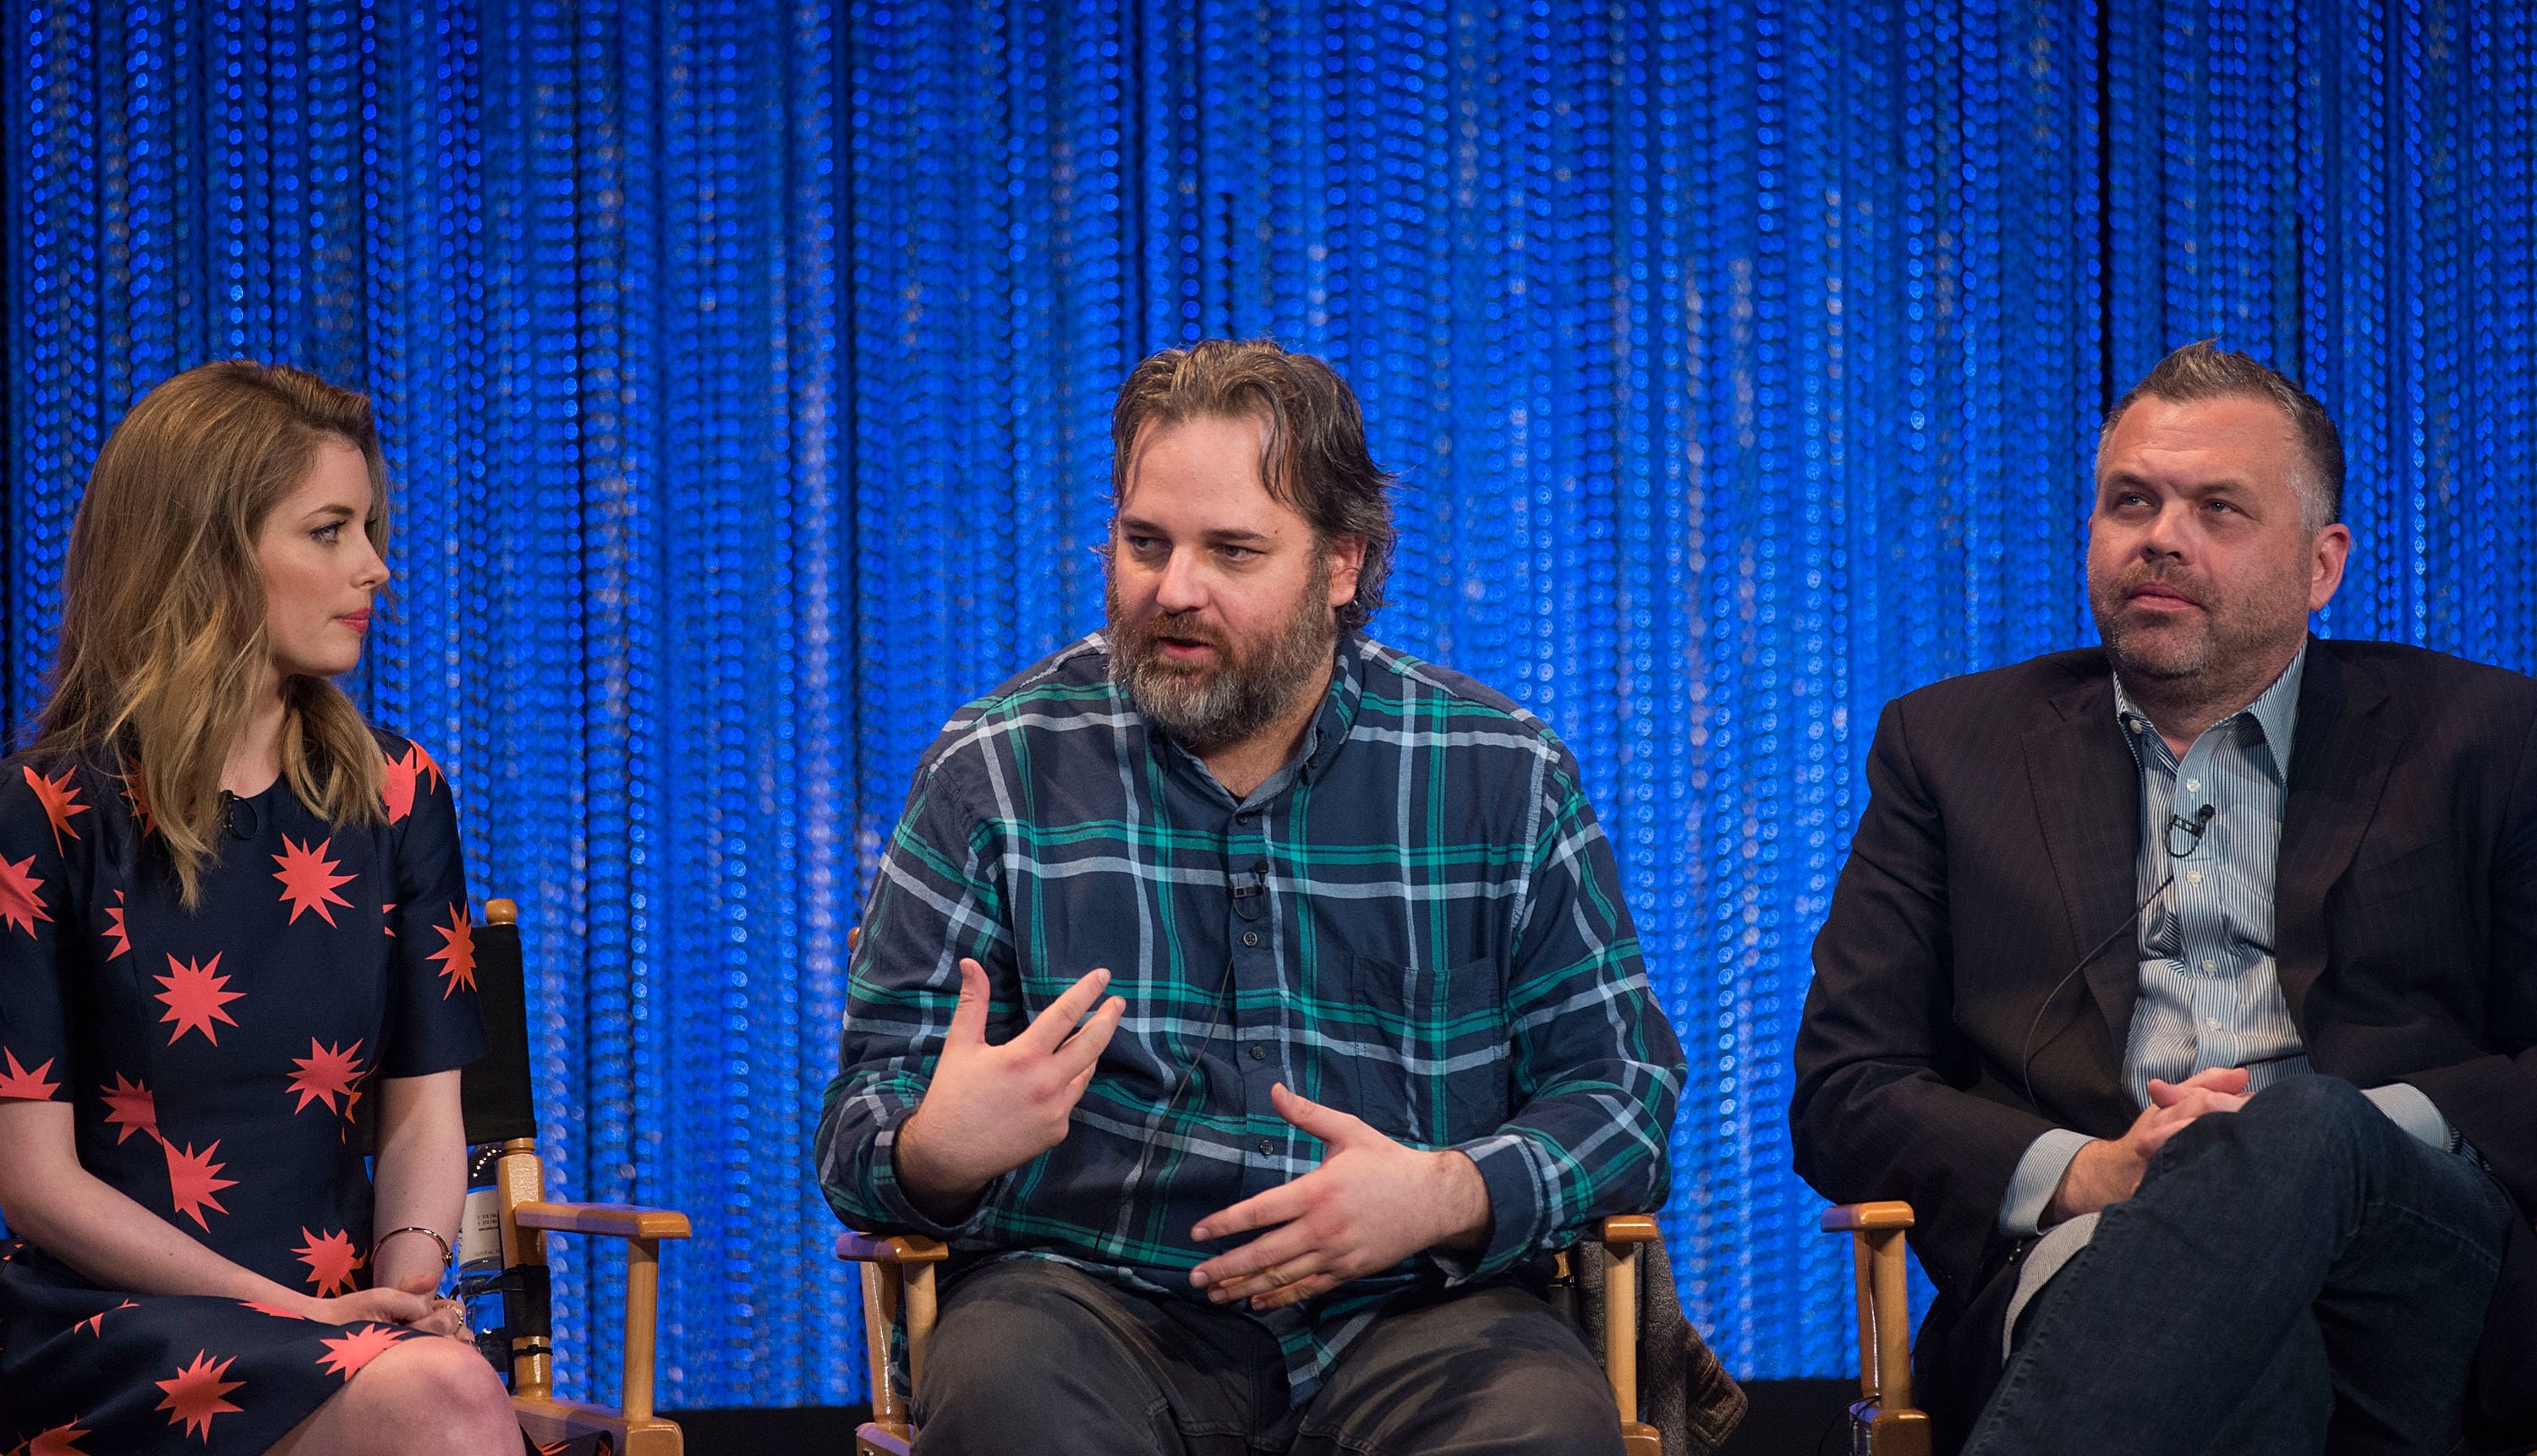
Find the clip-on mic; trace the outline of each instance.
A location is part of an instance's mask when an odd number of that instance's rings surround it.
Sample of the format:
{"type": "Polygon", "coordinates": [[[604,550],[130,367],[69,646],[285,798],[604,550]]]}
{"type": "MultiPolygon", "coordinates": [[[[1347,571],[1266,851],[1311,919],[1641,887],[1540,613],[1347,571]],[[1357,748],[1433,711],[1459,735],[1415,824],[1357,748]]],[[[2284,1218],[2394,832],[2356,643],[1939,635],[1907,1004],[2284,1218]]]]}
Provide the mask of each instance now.
{"type": "Polygon", "coordinates": [[[1268,874],[1270,868],[1269,861],[1264,858],[1258,861],[1247,871],[1249,883],[1233,883],[1231,890],[1233,909],[1244,920],[1256,920],[1264,910],[1268,874]]]}

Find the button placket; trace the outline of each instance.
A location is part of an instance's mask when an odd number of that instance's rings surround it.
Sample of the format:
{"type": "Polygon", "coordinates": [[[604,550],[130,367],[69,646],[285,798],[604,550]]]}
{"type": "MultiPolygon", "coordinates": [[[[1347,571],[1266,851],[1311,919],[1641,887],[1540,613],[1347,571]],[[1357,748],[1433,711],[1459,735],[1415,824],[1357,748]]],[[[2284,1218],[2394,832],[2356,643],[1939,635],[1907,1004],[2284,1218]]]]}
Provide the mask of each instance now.
{"type": "MultiPolygon", "coordinates": [[[[1279,1079],[1281,1059],[1270,1054],[1283,1030],[1276,1019],[1288,997],[1270,993],[1280,989],[1276,899],[1268,883],[1273,867],[1267,843],[1264,812],[1257,806],[1237,809],[1227,825],[1224,850],[1229,892],[1227,948],[1237,988],[1252,993],[1227,1009],[1229,1040],[1243,1050],[1234,1063],[1240,1074],[1242,1109],[1259,1126],[1278,1123],[1269,1088],[1279,1079]]],[[[1265,1191],[1282,1180],[1282,1171],[1268,1161],[1276,1157],[1282,1141],[1275,1135],[1263,1135],[1251,1144],[1258,1157],[1247,1160],[1241,1182],[1246,1197],[1265,1191]]]]}

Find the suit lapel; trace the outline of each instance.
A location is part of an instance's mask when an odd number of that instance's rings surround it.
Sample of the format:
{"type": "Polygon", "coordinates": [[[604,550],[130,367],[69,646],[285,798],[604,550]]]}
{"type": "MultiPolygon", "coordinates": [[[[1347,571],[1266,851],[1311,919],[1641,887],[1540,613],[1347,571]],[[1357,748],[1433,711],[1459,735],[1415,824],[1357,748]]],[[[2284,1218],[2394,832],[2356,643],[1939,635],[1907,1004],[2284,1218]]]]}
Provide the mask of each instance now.
{"type": "Polygon", "coordinates": [[[2302,1024],[2303,997],[2323,969],[2327,950],[2322,915],[2324,895],[2348,867],[2374,813],[2403,731],[2385,692],[2361,671],[2342,662],[2324,642],[2313,643],[2302,685],[2277,863],[2274,941],[2277,976],[2293,1022],[2302,1024]]]}
{"type": "MultiPolygon", "coordinates": [[[[2065,958],[2048,973],[2053,977],[2107,940],[2133,906],[2140,825],[2138,769],[2115,719],[2111,674],[2099,658],[2097,670],[2079,684],[2049,700],[2053,719],[2023,737],[2028,772],[2045,847],[2063,896],[2070,928],[2065,958]]],[[[2137,957],[2120,951],[2120,938],[2089,959],[2083,971],[2119,1059],[2137,990],[2137,957]]]]}

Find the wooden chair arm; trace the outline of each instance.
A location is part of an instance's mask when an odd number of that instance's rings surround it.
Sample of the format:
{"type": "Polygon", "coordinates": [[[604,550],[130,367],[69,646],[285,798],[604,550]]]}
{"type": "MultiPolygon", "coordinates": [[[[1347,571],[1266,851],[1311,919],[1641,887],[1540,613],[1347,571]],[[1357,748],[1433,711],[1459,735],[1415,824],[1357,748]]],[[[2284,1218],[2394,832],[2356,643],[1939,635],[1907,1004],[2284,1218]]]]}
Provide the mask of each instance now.
{"type": "MultiPolygon", "coordinates": [[[[652,1406],[656,1350],[660,1239],[690,1237],[692,1226],[684,1214],[670,1210],[625,1205],[542,1202],[517,1203],[508,1211],[513,1230],[592,1234],[623,1239],[626,1250],[621,1393],[622,1421],[640,1425],[667,1425],[655,1420],[652,1406]]],[[[579,1408],[550,1401],[558,1421],[579,1408]]],[[[630,1434],[620,1425],[617,1448],[631,1452],[630,1434]]],[[[524,1393],[542,1399],[543,1390],[524,1393]]],[[[545,1262],[541,1249],[535,1262],[545,1262]]]]}
{"type": "Polygon", "coordinates": [[[1913,1407],[1905,1233],[1915,1225],[1914,1211],[1907,1202],[1885,1201],[1834,1206],[1820,1218],[1823,1232],[1852,1234],[1861,1399],[1853,1409],[1854,1421],[1865,1425],[1866,1449],[1873,1456],[1928,1456],[1931,1435],[1926,1416],[1913,1407]]]}
{"type": "Polygon", "coordinates": [[[1820,1221],[1821,1232],[1848,1232],[1893,1230],[1908,1230],[1914,1226],[1914,1212],[1909,1202],[1888,1201],[1837,1205],[1826,1211],[1820,1221]]]}
{"type": "Polygon", "coordinates": [[[1641,1214],[1609,1217],[1600,1221],[1597,1235],[1598,1241],[1611,1245],[1648,1243],[1658,1241],[1661,1235],[1657,1219],[1652,1215],[1641,1214]]]}
{"type": "Polygon", "coordinates": [[[629,1205],[545,1202],[520,1203],[512,1212],[517,1227],[553,1232],[589,1234],[632,1239],[685,1238],[691,1236],[691,1223],[684,1214],[670,1210],[629,1205]]]}
{"type": "Polygon", "coordinates": [[[835,1247],[835,1256],[839,1259],[900,1266],[941,1262],[947,1258],[947,1244],[923,1235],[875,1236],[851,1231],[839,1235],[835,1247]]]}

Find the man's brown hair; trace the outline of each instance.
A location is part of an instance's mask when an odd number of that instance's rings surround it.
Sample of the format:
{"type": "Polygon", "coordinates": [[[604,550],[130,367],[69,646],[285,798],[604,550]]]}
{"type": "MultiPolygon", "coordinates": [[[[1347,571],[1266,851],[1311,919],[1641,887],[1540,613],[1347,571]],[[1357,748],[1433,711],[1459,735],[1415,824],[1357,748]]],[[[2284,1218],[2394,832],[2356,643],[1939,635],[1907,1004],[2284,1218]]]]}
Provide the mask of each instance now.
{"type": "MultiPolygon", "coordinates": [[[[362,453],[372,488],[372,512],[361,528],[383,556],[387,545],[386,475],[368,400],[291,367],[232,360],[205,364],[171,377],[149,392],[112,431],[98,457],[69,538],[59,652],[32,754],[101,756],[124,778],[148,829],[168,854],[185,905],[196,905],[219,832],[221,777],[229,748],[248,721],[271,664],[257,537],[270,513],[306,478],[323,440],[339,439],[362,453]]],[[[280,748],[283,775],[300,800],[338,826],[382,817],[383,754],[351,700],[327,678],[287,677],[280,748]]]]}
{"type": "Polygon", "coordinates": [[[1345,382],[1321,358],[1288,351],[1270,341],[1210,340],[1155,353],[1137,366],[1122,387],[1112,415],[1114,504],[1122,499],[1139,439],[1147,427],[1175,425],[1196,417],[1256,418],[1267,424],[1261,471],[1269,495],[1306,517],[1323,543],[1336,536],[1357,536],[1366,543],[1353,598],[1335,611],[1341,631],[1362,628],[1380,608],[1395,536],[1388,499],[1393,477],[1378,468],[1368,454],[1359,403],[1345,382]]]}
{"type": "Polygon", "coordinates": [[[2204,340],[2179,348],[2166,356],[2110,410],[2100,429],[2099,452],[2128,410],[2145,396],[2181,404],[2223,398],[2250,398],[2269,402],[2283,411],[2305,456],[2304,469],[2293,472],[2293,484],[2302,497],[2304,525],[2311,535],[2339,521],[2347,467],[2338,430],[2321,404],[2288,377],[2248,355],[2220,348],[2214,340],[2204,340]]]}

